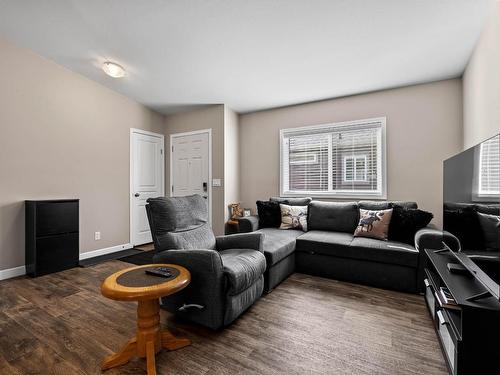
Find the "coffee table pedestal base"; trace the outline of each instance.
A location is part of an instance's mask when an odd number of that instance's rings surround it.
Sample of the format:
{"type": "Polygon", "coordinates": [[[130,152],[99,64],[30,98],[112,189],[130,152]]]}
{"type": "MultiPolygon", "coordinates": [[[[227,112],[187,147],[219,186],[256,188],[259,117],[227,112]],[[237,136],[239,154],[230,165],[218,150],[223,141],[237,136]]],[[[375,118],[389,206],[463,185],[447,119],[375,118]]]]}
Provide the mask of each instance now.
{"type": "Polygon", "coordinates": [[[106,358],[101,365],[101,369],[105,370],[125,364],[135,357],[146,358],[147,364],[147,375],[156,375],[155,356],[161,349],[174,350],[182,348],[191,344],[191,340],[184,338],[177,338],[167,330],[161,330],[160,325],[160,308],[158,299],[153,300],[139,301],[137,311],[137,332],[136,337],[132,338],[120,351],[106,358]]]}

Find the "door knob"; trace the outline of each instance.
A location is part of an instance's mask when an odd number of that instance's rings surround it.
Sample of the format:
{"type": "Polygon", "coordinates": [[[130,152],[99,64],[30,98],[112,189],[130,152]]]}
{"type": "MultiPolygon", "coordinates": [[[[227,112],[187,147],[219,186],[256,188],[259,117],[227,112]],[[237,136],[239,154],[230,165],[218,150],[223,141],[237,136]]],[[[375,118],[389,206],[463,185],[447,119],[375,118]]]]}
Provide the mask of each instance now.
{"type": "Polygon", "coordinates": [[[141,195],[139,193],[135,193],[134,195],[135,197],[139,197],[141,195]]]}

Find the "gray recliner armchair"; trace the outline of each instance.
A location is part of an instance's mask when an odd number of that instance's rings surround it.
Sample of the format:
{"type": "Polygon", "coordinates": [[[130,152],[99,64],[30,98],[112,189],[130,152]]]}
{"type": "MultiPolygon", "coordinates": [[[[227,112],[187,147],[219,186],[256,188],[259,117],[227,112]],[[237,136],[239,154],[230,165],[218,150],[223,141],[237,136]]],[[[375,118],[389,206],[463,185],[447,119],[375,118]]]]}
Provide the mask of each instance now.
{"type": "Polygon", "coordinates": [[[213,329],[218,329],[231,323],[258,299],[262,295],[266,262],[262,247],[263,238],[261,233],[241,234],[215,237],[208,222],[208,212],[206,202],[200,195],[171,198],[164,197],[147,199],[146,209],[156,253],[154,257],[155,262],[177,264],[186,267],[191,272],[191,284],[182,291],[162,300],[162,307],[185,318],[213,329]]]}

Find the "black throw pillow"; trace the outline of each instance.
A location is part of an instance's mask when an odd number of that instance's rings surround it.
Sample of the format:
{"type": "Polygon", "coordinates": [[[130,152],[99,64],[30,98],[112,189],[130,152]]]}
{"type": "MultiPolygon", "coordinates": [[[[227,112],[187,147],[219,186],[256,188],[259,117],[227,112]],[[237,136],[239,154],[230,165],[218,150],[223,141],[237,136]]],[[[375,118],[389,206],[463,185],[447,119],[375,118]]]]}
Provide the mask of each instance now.
{"type": "Polygon", "coordinates": [[[289,204],[285,201],[281,202],[269,201],[258,201],[256,202],[259,219],[259,228],[276,228],[280,227],[281,223],[281,216],[280,203],[285,204],[289,204]]]}
{"type": "Polygon", "coordinates": [[[479,220],[480,224],[484,234],[485,246],[487,250],[500,250],[500,216],[494,215],[484,214],[479,212],[477,213],[479,220]]]}
{"type": "Polygon", "coordinates": [[[475,206],[471,205],[465,205],[445,203],[443,215],[443,226],[445,230],[453,234],[459,239],[462,250],[483,250],[485,247],[483,233],[475,206]]]}
{"type": "Polygon", "coordinates": [[[433,218],[433,214],[419,209],[405,208],[394,204],[393,208],[393,212],[389,228],[389,240],[401,242],[414,246],[414,238],[417,231],[427,226],[433,218]]]}

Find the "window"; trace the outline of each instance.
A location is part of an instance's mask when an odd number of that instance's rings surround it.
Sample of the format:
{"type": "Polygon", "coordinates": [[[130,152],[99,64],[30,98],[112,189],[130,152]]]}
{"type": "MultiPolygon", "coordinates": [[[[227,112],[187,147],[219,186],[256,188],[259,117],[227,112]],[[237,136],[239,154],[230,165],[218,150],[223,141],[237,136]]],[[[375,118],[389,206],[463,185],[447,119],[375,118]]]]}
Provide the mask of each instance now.
{"type": "Polygon", "coordinates": [[[281,130],[281,160],[280,164],[281,182],[281,196],[331,196],[349,198],[359,198],[363,197],[372,198],[385,198],[385,118],[350,122],[281,130]]]}
{"type": "Polygon", "coordinates": [[[480,154],[479,158],[480,162],[479,173],[479,186],[478,193],[479,197],[489,197],[494,196],[498,197],[500,194],[500,135],[498,135],[480,144],[480,154]]]}
{"type": "Polygon", "coordinates": [[[344,157],[343,172],[343,182],[367,182],[367,155],[353,155],[344,157]]]}

